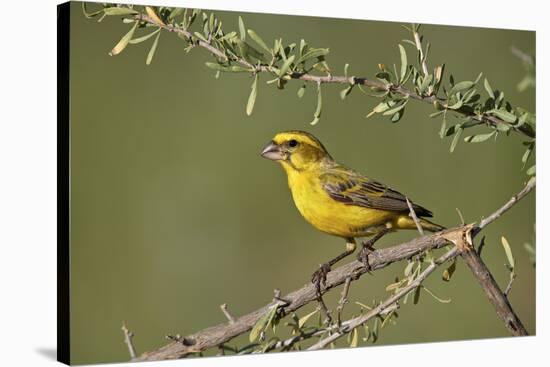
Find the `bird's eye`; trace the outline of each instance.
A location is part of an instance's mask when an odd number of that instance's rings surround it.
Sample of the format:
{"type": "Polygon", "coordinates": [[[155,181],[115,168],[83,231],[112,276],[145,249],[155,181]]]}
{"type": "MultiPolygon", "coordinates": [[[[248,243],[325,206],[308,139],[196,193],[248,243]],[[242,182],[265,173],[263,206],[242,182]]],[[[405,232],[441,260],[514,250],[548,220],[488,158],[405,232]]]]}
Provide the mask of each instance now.
{"type": "Polygon", "coordinates": [[[291,147],[296,147],[298,144],[299,143],[295,140],[293,139],[289,141],[288,144],[291,147]]]}

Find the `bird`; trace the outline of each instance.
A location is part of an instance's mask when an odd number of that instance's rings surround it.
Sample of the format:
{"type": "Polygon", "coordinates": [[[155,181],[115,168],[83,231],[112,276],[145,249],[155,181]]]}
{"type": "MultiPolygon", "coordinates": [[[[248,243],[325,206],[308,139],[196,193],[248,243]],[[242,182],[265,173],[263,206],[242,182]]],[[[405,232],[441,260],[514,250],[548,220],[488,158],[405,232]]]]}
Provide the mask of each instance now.
{"type": "Polygon", "coordinates": [[[346,250],[321,266],[313,274],[311,280],[320,296],[321,287],[325,284],[327,275],[333,265],[355,251],[357,245],[356,238],[371,237],[364,243],[357,257],[368,269],[368,256],[373,250],[374,243],[387,233],[403,229],[417,229],[417,223],[425,230],[433,232],[440,232],[446,228],[425,218],[432,217],[431,211],[409,200],[406,196],[382,183],[367,177],[335,161],[320,140],[308,132],[297,130],[279,132],[261,151],[260,155],[264,158],[278,162],[286,172],[288,183],[294,203],[300,213],[313,227],[322,232],[346,239],[346,250]],[[416,218],[412,218],[409,204],[414,211],[416,218]]]}

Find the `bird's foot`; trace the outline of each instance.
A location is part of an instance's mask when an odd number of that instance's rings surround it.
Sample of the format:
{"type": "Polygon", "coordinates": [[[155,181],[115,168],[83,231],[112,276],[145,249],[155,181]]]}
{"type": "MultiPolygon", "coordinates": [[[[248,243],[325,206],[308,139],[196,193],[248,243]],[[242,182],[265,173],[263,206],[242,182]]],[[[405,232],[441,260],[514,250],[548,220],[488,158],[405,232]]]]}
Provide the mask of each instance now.
{"type": "Polygon", "coordinates": [[[365,268],[369,273],[372,269],[369,262],[369,255],[375,251],[374,247],[368,242],[365,242],[357,256],[357,259],[364,264],[365,268]]]}
{"type": "Polygon", "coordinates": [[[330,264],[326,263],[320,265],[318,270],[317,270],[312,274],[311,281],[314,285],[316,289],[317,294],[320,295],[321,293],[321,287],[324,287],[326,283],[326,278],[328,273],[330,272],[331,268],[330,264]]]}

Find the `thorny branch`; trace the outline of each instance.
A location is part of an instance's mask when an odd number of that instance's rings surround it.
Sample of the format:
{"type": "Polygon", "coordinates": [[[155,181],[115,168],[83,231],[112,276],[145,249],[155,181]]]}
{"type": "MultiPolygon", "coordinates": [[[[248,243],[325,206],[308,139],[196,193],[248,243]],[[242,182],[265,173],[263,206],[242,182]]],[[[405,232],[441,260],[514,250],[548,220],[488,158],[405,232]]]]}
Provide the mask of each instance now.
{"type": "MultiPolygon", "coordinates": [[[[526,331],[504,295],[477,253],[473,248],[473,237],[508,210],[535,188],[535,179],[531,179],[522,190],[501,207],[477,225],[463,225],[440,232],[420,237],[404,243],[375,251],[369,256],[370,271],[381,269],[395,262],[411,258],[432,249],[441,248],[453,243],[454,247],[427,267],[414,282],[399,291],[369,312],[356,318],[342,322],[339,328],[337,324],[305,334],[301,334],[277,343],[267,350],[289,347],[299,341],[334,330],[335,332],[312,347],[315,349],[331,343],[331,337],[336,339],[375,316],[396,305],[398,300],[412,290],[420,286],[423,280],[439,265],[459,255],[462,256],[478,280],[495,309],[498,316],[513,335],[527,335],[526,331]]],[[[132,359],[134,361],[159,360],[180,358],[218,346],[250,330],[255,324],[270,308],[278,299],[265,306],[229,322],[207,328],[186,337],[179,337],[171,343],[132,359]]],[[[353,261],[335,269],[328,274],[325,288],[320,293],[325,293],[339,285],[356,280],[367,271],[361,262],[353,261]]],[[[283,297],[285,304],[280,306],[284,315],[292,312],[317,299],[315,286],[309,283],[283,297]]]]}
{"type": "MultiPolygon", "coordinates": [[[[445,101],[433,94],[424,96],[418,94],[411,90],[399,85],[386,85],[382,82],[369,79],[365,77],[327,75],[323,76],[312,75],[304,72],[287,72],[286,76],[290,78],[318,84],[325,84],[329,83],[351,85],[360,85],[381,90],[386,90],[410,98],[427,103],[434,104],[434,102],[443,102],[445,101]]],[[[214,46],[211,42],[200,40],[193,41],[193,36],[191,32],[179,26],[160,23],[145,13],[136,14],[134,18],[143,22],[157,26],[167,31],[177,33],[184,37],[189,42],[194,42],[194,44],[205,49],[218,59],[224,61],[232,61],[251,70],[255,73],[264,72],[277,72],[278,68],[265,64],[260,64],[254,65],[243,58],[239,57],[234,57],[230,59],[224,52],[214,46]]],[[[455,111],[480,123],[485,123],[495,127],[501,125],[508,125],[505,121],[495,116],[485,115],[478,116],[474,112],[461,108],[453,111],[455,111]]],[[[535,138],[534,132],[526,125],[512,126],[515,131],[519,132],[528,137],[535,138]]],[[[428,73],[426,68],[423,72],[428,73]]]]}

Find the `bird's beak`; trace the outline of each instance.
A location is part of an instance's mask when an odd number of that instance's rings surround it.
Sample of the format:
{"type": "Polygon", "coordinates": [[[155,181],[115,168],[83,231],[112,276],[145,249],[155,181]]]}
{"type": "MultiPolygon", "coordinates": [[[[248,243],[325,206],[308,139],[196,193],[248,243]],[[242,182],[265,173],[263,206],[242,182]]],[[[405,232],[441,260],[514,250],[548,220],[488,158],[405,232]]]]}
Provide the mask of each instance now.
{"type": "Polygon", "coordinates": [[[280,146],[275,143],[276,142],[271,141],[266,147],[264,147],[260,154],[263,157],[268,159],[277,161],[278,160],[283,160],[285,159],[285,155],[280,146]]]}

